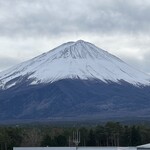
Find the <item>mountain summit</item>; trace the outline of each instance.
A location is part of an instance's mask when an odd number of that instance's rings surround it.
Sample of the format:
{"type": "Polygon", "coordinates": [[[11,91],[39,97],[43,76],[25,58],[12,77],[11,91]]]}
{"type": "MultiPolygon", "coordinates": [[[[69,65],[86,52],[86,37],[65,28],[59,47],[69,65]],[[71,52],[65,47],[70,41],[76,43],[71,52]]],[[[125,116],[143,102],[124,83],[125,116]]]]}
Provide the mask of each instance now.
{"type": "Polygon", "coordinates": [[[75,42],[70,42],[63,44],[56,48],[50,51],[28,61],[22,63],[4,72],[0,73],[0,85],[1,89],[7,89],[11,87],[16,85],[25,79],[29,81],[30,79],[30,84],[51,83],[63,79],[86,79],[91,80],[95,79],[100,80],[103,82],[117,82],[124,81],[133,84],[137,86],[142,84],[143,85],[150,85],[150,77],[147,75],[133,68],[115,56],[101,49],[90,43],[86,42],[82,40],[75,42]]]}
{"type": "Polygon", "coordinates": [[[0,122],[17,121],[48,121],[59,120],[63,121],[82,120],[96,120],[120,118],[129,118],[133,119],[138,118],[149,118],[150,107],[150,76],[133,68],[129,65],[115,56],[103,50],[88,42],[80,40],[76,42],[70,42],[63,44],[58,47],[43,54],[0,73],[0,122]]]}

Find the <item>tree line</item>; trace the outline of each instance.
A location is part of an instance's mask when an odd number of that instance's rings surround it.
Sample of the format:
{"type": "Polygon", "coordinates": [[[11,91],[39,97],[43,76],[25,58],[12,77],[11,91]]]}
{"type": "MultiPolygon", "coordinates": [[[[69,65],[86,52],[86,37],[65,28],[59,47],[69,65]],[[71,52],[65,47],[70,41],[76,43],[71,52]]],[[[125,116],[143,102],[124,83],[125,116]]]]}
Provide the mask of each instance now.
{"type": "Polygon", "coordinates": [[[144,125],[123,125],[117,122],[109,122],[103,125],[92,126],[68,127],[52,127],[49,125],[42,126],[40,125],[35,127],[33,126],[1,126],[0,129],[0,150],[12,150],[13,147],[37,147],[44,146],[42,147],[51,146],[74,146],[74,144],[72,140],[72,135],[74,131],[78,130],[80,133],[80,141],[79,146],[135,146],[148,143],[150,142],[150,126],[144,125]]]}

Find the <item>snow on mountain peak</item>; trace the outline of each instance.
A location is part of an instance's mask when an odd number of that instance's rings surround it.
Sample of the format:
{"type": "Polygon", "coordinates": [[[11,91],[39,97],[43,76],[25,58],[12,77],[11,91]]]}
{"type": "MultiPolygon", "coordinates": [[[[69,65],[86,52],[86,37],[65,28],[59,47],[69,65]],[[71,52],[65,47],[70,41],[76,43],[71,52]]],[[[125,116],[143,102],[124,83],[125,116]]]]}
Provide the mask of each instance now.
{"type": "Polygon", "coordinates": [[[143,84],[142,85],[150,85],[150,77],[147,75],[131,67],[115,56],[103,50],[88,42],[81,40],[77,40],[79,41],[65,43],[48,52],[34,58],[28,61],[22,63],[10,69],[0,73],[0,86],[2,89],[6,89],[10,87],[14,86],[23,80],[24,78],[32,80],[31,84],[46,83],[57,81],[57,80],[69,78],[74,79],[78,78],[83,79],[97,79],[107,83],[109,81],[115,82],[119,82],[122,80],[135,85],[143,84]]]}
{"type": "MultiPolygon", "coordinates": [[[[82,40],[79,40],[75,42],[69,42],[60,46],[60,50],[58,47],[58,51],[53,55],[53,58],[65,58],[65,59],[70,57],[74,59],[88,59],[86,58],[95,59],[108,59],[106,60],[112,59],[112,57],[119,60],[120,61],[121,61],[120,59],[108,53],[108,52],[101,49],[90,43],[86,42],[82,40]],[[61,47],[63,46],[65,45],[65,47],[61,47]]],[[[51,54],[51,51],[50,52],[51,54]]]]}

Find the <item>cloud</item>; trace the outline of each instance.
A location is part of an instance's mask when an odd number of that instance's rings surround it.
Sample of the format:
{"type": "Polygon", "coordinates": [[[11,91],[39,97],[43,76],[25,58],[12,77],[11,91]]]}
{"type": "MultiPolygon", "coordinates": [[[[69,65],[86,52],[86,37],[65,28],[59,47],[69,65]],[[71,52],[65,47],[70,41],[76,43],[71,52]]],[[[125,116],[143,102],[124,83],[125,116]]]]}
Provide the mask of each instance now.
{"type": "Polygon", "coordinates": [[[1,63],[0,67],[1,65],[0,70],[1,72],[3,69],[7,69],[19,63],[20,61],[14,58],[8,57],[6,57],[2,56],[4,57],[0,56],[0,65],[1,63]]]}
{"type": "Polygon", "coordinates": [[[150,7],[150,2],[141,0],[126,1],[122,0],[95,0],[91,1],[87,0],[78,1],[64,0],[62,4],[61,0],[52,1],[54,0],[47,0],[39,1],[41,0],[31,1],[16,1],[7,0],[5,1],[1,1],[0,10],[1,15],[0,20],[0,32],[1,36],[46,36],[51,37],[61,35],[65,33],[75,33],[73,32],[82,33],[89,33],[110,34],[122,33],[127,34],[131,34],[144,33],[146,34],[150,32],[150,17],[149,13],[150,7]]]}
{"type": "Polygon", "coordinates": [[[91,42],[126,61],[146,72],[150,72],[149,66],[150,62],[148,56],[150,56],[150,17],[149,13],[150,7],[150,1],[148,0],[100,0],[78,0],[74,1],[70,0],[49,0],[36,0],[32,1],[20,0],[0,0],[0,59],[2,60],[0,64],[0,70],[10,65],[4,63],[4,58],[10,58],[13,64],[29,59],[53,48],[64,42],[70,41],[74,41],[81,39],[91,42]]]}

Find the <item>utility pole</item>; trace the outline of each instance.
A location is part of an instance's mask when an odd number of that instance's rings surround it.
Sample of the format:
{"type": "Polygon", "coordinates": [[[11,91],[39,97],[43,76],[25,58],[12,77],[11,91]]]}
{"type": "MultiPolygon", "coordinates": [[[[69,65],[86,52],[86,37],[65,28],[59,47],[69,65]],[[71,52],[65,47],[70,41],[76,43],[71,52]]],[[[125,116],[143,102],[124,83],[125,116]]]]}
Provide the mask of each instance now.
{"type": "Polygon", "coordinates": [[[7,143],[5,141],[5,150],[7,150],[7,143]]]}
{"type": "Polygon", "coordinates": [[[78,146],[80,142],[80,133],[77,129],[76,133],[74,130],[73,133],[73,143],[75,143],[76,149],[77,150],[78,148],[78,146]]]}
{"type": "Polygon", "coordinates": [[[68,139],[69,143],[69,147],[71,147],[71,139],[69,135],[69,141],[68,139]]]}

